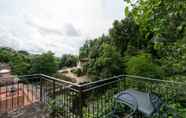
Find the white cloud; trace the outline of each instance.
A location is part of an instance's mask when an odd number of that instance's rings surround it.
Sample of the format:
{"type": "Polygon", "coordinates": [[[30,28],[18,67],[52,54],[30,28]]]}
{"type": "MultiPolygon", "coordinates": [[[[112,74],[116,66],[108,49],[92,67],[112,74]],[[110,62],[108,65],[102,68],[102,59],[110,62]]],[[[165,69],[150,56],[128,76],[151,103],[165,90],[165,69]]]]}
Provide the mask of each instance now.
{"type": "Polygon", "coordinates": [[[94,38],[99,36],[103,33],[107,33],[108,30],[111,26],[113,20],[121,18],[123,15],[123,1],[109,0],[12,0],[1,0],[0,3],[0,46],[6,46],[11,47],[16,49],[20,49],[35,53],[42,52],[50,50],[56,53],[56,55],[60,56],[65,53],[70,53],[77,54],[79,49],[79,48],[88,37],[94,38]]]}

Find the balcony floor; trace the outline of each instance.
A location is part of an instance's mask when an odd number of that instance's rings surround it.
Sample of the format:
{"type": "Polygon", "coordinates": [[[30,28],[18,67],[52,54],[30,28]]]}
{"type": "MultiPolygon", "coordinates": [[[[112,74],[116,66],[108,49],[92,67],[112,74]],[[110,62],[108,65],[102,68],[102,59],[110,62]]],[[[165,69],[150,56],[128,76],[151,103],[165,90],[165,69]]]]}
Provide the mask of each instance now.
{"type": "Polygon", "coordinates": [[[38,103],[34,103],[33,105],[27,106],[23,108],[17,109],[19,110],[13,111],[8,113],[0,114],[0,118],[49,118],[49,114],[47,113],[45,109],[47,108],[42,104],[38,103]]]}

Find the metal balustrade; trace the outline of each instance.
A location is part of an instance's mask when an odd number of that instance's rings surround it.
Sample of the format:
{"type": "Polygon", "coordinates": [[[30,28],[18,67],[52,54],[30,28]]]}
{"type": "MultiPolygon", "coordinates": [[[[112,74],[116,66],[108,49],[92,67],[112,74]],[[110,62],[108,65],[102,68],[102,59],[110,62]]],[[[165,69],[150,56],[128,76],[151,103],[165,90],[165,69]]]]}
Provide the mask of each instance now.
{"type": "MultiPolygon", "coordinates": [[[[145,92],[152,92],[160,95],[165,102],[176,110],[180,116],[185,117],[186,113],[186,83],[161,80],[141,77],[139,76],[125,75],[121,75],[113,77],[107,79],[103,79],[98,81],[81,85],[76,84],[45,75],[41,74],[34,74],[36,75],[19,76],[20,79],[15,83],[0,86],[0,113],[16,110],[20,108],[23,108],[37,102],[47,104],[52,100],[56,100],[56,103],[64,110],[59,111],[63,118],[106,118],[108,114],[112,111],[112,106],[116,105],[114,101],[113,96],[119,92],[130,88],[138,90],[145,92]]],[[[137,114],[136,117],[143,117],[143,114],[137,114]]]]}

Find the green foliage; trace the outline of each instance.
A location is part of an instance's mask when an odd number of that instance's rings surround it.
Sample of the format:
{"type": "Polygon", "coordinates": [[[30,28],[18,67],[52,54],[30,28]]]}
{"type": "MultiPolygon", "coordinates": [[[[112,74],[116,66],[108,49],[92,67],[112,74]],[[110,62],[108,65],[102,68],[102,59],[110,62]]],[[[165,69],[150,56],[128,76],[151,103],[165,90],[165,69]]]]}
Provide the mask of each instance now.
{"type": "Polygon", "coordinates": [[[155,78],[159,79],[164,77],[163,76],[160,66],[156,64],[152,61],[151,55],[146,53],[141,53],[141,54],[134,56],[131,57],[131,59],[130,57],[126,63],[126,73],[132,75],[138,75],[148,77],[155,78]]]}
{"type": "Polygon", "coordinates": [[[60,61],[60,68],[68,67],[72,67],[76,66],[77,62],[78,62],[78,58],[76,56],[68,54],[64,55],[63,55],[60,61]]]}
{"type": "Polygon", "coordinates": [[[41,54],[42,55],[37,55],[33,57],[35,58],[32,58],[32,62],[31,73],[42,73],[48,75],[54,74],[57,70],[58,69],[58,65],[56,57],[55,58],[53,53],[49,51],[49,52],[41,54]]]}
{"type": "Polygon", "coordinates": [[[92,59],[89,64],[88,69],[88,73],[92,75],[95,75],[101,77],[108,77],[116,75],[121,74],[122,70],[121,72],[121,57],[120,53],[116,50],[116,48],[109,44],[103,43],[100,48],[99,55],[96,59],[92,59]]]}
{"type": "MultiPolygon", "coordinates": [[[[160,79],[164,79],[170,78],[172,81],[175,78],[179,78],[184,79],[181,81],[185,81],[186,63],[186,26],[186,0],[124,0],[130,5],[125,8],[125,13],[126,17],[120,21],[116,20],[113,24],[113,27],[109,31],[108,37],[104,35],[100,37],[93,40],[86,41],[83,47],[80,48],[80,58],[89,58],[89,61],[87,65],[85,65],[86,69],[85,69],[88,74],[98,77],[100,77],[95,79],[103,78],[124,73],[160,79]]],[[[151,86],[150,82],[136,82],[131,79],[127,84],[131,84],[134,88],[139,88],[143,89],[147,87],[144,86],[149,86],[151,91],[157,91],[158,94],[160,94],[167,99],[167,97],[171,100],[167,102],[173,101],[174,103],[170,103],[171,107],[177,110],[179,109],[178,114],[184,117],[185,115],[185,109],[182,103],[178,103],[181,101],[185,103],[185,98],[177,96],[176,97],[177,104],[172,98],[174,93],[175,95],[179,90],[174,88],[177,85],[171,85],[170,88],[164,83],[156,83],[155,85],[151,86]],[[169,89],[170,89],[174,92],[169,92],[169,89]]],[[[98,108],[94,109],[100,112],[88,112],[83,109],[87,118],[93,117],[94,115],[99,116],[101,111],[105,111],[101,106],[101,110],[98,108]]],[[[109,100],[101,100],[101,104],[104,101],[106,105],[110,99],[110,95],[108,98],[109,100]]],[[[89,104],[94,104],[94,102],[90,102],[89,104]]],[[[179,86],[180,89],[185,87],[179,86]]],[[[113,106],[105,107],[106,108],[110,108],[113,106]]],[[[185,90],[180,90],[182,93],[185,90]]],[[[179,95],[183,96],[183,94],[179,95]]],[[[105,97],[106,95],[102,96],[105,97]]]]}
{"type": "Polygon", "coordinates": [[[72,72],[78,76],[78,77],[83,75],[84,74],[80,68],[76,68],[78,69],[73,69],[72,72]]]}
{"type": "Polygon", "coordinates": [[[30,63],[30,58],[29,61],[25,60],[24,57],[20,57],[17,55],[14,56],[16,57],[13,57],[10,63],[11,66],[14,74],[21,75],[28,74],[31,66],[30,63]]]}
{"type": "Polygon", "coordinates": [[[13,53],[15,53],[11,50],[6,48],[1,48],[0,51],[0,62],[5,62],[6,63],[10,61],[11,59],[12,56],[13,58],[13,53]]]}
{"type": "Polygon", "coordinates": [[[23,51],[17,51],[10,48],[0,48],[0,62],[7,63],[11,66],[13,74],[18,75],[23,75],[37,73],[41,73],[49,75],[53,74],[57,71],[58,67],[62,67],[61,68],[65,67],[69,67],[76,66],[78,59],[76,56],[72,55],[65,55],[60,59],[54,56],[55,55],[51,52],[50,51],[46,53],[36,55],[32,54],[27,53],[29,52],[23,51]]]}
{"type": "Polygon", "coordinates": [[[185,18],[186,12],[185,14],[186,7],[185,3],[186,4],[185,0],[141,0],[137,0],[139,4],[133,5],[133,9],[131,13],[132,16],[136,23],[137,24],[140,26],[140,30],[148,41],[149,39],[153,38],[149,35],[152,34],[153,34],[154,37],[158,37],[159,40],[164,41],[168,41],[170,42],[175,41],[181,36],[183,28],[185,27],[185,18]],[[171,35],[169,34],[172,33],[171,35]]]}
{"type": "Polygon", "coordinates": [[[114,21],[113,26],[114,27],[110,29],[109,34],[109,35],[111,38],[112,43],[116,46],[119,51],[120,51],[120,52],[122,56],[127,49],[129,44],[130,45],[131,45],[137,48],[142,48],[142,45],[140,45],[144,43],[139,41],[141,41],[141,37],[139,32],[138,27],[134,22],[131,17],[127,17],[123,20],[119,21],[114,21]]]}
{"type": "Polygon", "coordinates": [[[49,112],[50,116],[50,117],[57,118],[62,117],[64,113],[64,104],[62,102],[63,100],[61,96],[60,96],[55,99],[51,100],[48,102],[48,106],[47,111],[49,112]]]}
{"type": "Polygon", "coordinates": [[[128,16],[129,14],[129,8],[130,7],[126,6],[125,11],[125,15],[128,16]]]}
{"type": "MultiPolygon", "coordinates": [[[[185,69],[186,63],[186,50],[185,46],[186,40],[186,0],[124,0],[127,4],[125,9],[125,13],[126,17],[121,20],[115,20],[112,27],[109,31],[108,35],[103,35],[93,40],[86,41],[84,45],[80,49],[79,54],[79,58],[88,58],[89,62],[83,66],[83,72],[88,73],[89,75],[105,77],[111,76],[123,73],[124,69],[128,73],[159,78],[164,76],[171,79],[176,78],[180,78],[180,76],[185,76],[186,68],[185,69]],[[142,52],[149,53],[150,56],[143,56],[147,54],[138,54],[142,52]],[[128,60],[124,62],[121,62],[121,60],[128,60]],[[121,63],[124,63],[123,67],[121,63]]],[[[24,51],[15,51],[11,49],[5,48],[0,48],[0,62],[4,62],[9,63],[12,67],[14,75],[15,74],[40,73],[50,74],[55,72],[57,67],[58,61],[55,57],[51,56],[44,55],[31,55],[24,51]],[[49,62],[53,62],[50,64],[49,62]]],[[[69,67],[75,66],[77,62],[77,57],[70,55],[64,55],[60,61],[60,68],[69,67]]]]}
{"type": "Polygon", "coordinates": [[[162,67],[165,71],[167,76],[170,77],[176,76],[180,78],[180,76],[185,76],[186,68],[185,69],[186,61],[185,62],[186,54],[186,49],[185,45],[186,41],[185,39],[181,39],[183,40],[180,40],[176,42],[166,45],[160,46],[160,48],[158,50],[158,55],[162,56],[161,57],[159,60],[159,61],[162,65],[162,67]]]}
{"type": "Polygon", "coordinates": [[[118,20],[114,21],[112,28],[109,30],[109,34],[106,37],[105,35],[94,40],[87,41],[84,46],[80,50],[80,57],[89,57],[89,63],[85,67],[86,72],[92,75],[107,77],[104,75],[112,76],[116,74],[114,70],[121,71],[120,69],[116,69],[116,67],[126,71],[122,72],[125,73],[146,76],[156,78],[162,78],[174,80],[180,78],[179,80],[183,81],[185,80],[186,64],[186,50],[185,46],[186,40],[186,0],[123,0],[126,2],[125,13],[126,17],[120,21],[118,20]],[[121,53],[119,57],[126,61],[122,62],[124,66],[121,66],[121,63],[116,63],[115,60],[116,58],[110,53],[107,52],[117,52],[121,53]],[[116,51],[104,49],[102,48],[104,43],[111,45],[116,51]],[[141,54],[141,52],[145,52],[148,54],[141,54]],[[110,59],[106,58],[110,56],[110,59]]]}
{"type": "Polygon", "coordinates": [[[110,43],[111,40],[110,37],[103,35],[102,36],[93,40],[87,40],[84,45],[80,48],[79,55],[80,60],[81,58],[85,58],[89,57],[90,58],[94,58],[98,56],[99,55],[100,47],[103,43],[110,43]]]}
{"type": "Polygon", "coordinates": [[[29,56],[25,55],[25,54],[20,52],[16,52],[15,50],[8,48],[0,48],[0,62],[2,62],[10,64],[10,65],[12,69],[13,74],[23,75],[24,74],[28,74],[31,66],[30,64],[30,60],[31,61],[29,56]]]}

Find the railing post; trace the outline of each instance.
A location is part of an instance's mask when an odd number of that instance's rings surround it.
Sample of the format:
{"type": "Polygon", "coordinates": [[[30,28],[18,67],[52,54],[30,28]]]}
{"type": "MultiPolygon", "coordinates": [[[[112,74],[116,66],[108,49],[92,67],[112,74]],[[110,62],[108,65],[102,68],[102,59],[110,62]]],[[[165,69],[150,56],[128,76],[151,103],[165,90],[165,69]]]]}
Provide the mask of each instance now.
{"type": "Polygon", "coordinates": [[[53,80],[53,96],[52,96],[54,100],[56,97],[55,89],[56,90],[55,80],[53,80]]]}
{"type": "MultiPolygon", "coordinates": [[[[2,112],[2,101],[0,99],[0,112],[2,112]]],[[[0,94],[1,92],[1,85],[0,87],[0,94]]]]}
{"type": "Polygon", "coordinates": [[[126,91],[127,87],[127,82],[126,84],[127,80],[125,79],[128,79],[124,76],[121,77],[124,78],[124,88],[126,91]]]}
{"type": "Polygon", "coordinates": [[[80,86],[79,88],[79,118],[83,118],[83,107],[84,101],[83,96],[84,98],[82,88],[80,86]]]}
{"type": "Polygon", "coordinates": [[[42,76],[40,76],[40,102],[44,101],[43,100],[43,87],[42,76]]]}

